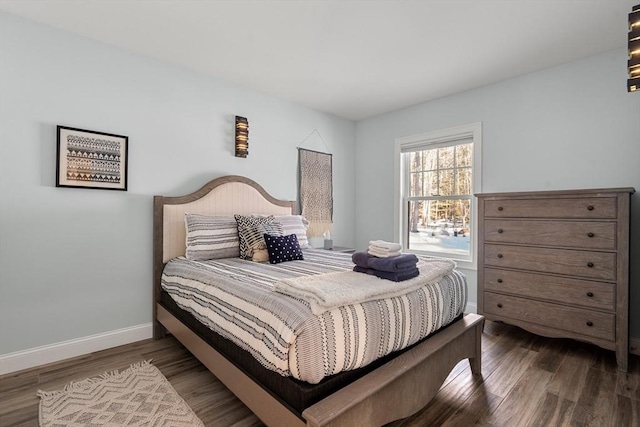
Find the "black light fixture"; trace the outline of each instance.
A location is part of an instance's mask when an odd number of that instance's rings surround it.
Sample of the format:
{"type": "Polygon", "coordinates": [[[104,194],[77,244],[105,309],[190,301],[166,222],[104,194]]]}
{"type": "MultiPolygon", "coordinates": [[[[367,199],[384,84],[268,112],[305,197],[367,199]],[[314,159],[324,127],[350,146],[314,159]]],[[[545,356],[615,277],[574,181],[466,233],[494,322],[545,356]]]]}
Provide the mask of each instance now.
{"type": "Polygon", "coordinates": [[[238,116],[235,116],[235,157],[241,157],[246,158],[248,155],[248,141],[249,127],[247,118],[238,116]]]}
{"type": "Polygon", "coordinates": [[[628,58],[628,91],[631,92],[640,91],[640,4],[633,6],[632,11],[629,15],[628,58]]]}

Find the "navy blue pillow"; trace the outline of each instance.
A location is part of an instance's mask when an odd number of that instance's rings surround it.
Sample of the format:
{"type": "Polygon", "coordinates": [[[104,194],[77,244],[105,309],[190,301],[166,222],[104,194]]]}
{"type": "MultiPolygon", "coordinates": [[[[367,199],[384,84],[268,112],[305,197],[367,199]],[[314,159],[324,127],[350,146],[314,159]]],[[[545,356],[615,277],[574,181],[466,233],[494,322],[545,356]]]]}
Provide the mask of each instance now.
{"type": "Polygon", "coordinates": [[[283,236],[270,235],[265,233],[263,236],[265,241],[267,250],[269,255],[269,263],[274,264],[281,263],[286,261],[303,260],[303,254],[296,235],[294,234],[283,236]]]}

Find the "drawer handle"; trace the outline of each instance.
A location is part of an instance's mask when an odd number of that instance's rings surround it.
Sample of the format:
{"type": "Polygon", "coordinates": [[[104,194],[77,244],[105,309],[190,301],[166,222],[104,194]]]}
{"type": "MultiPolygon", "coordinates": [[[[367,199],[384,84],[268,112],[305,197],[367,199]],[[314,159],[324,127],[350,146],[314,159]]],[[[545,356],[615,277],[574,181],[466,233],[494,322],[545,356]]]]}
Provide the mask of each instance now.
{"type": "Polygon", "coordinates": [[[497,281],[498,283],[502,283],[504,281],[500,278],[498,278],[497,281]]]}
{"type": "Polygon", "coordinates": [[[590,205],[586,208],[590,211],[593,211],[595,209],[594,206],[590,205]]]}
{"type": "Polygon", "coordinates": [[[596,235],[594,233],[590,232],[586,235],[590,238],[592,238],[596,235]]]}
{"type": "Polygon", "coordinates": [[[588,262],[587,265],[589,268],[593,268],[594,267],[594,263],[592,262],[588,262]]]}
{"type": "Polygon", "coordinates": [[[503,233],[503,229],[499,229],[496,231],[500,234],[503,233]]]}
{"type": "Polygon", "coordinates": [[[497,306],[498,308],[502,308],[502,304],[500,303],[498,303],[497,306]]]}
{"type": "Polygon", "coordinates": [[[504,208],[501,206],[500,205],[497,209],[499,210],[497,211],[502,211],[504,208]]]}
{"type": "Polygon", "coordinates": [[[593,322],[589,321],[587,321],[586,324],[587,326],[591,327],[593,326],[593,322]]]}
{"type": "Polygon", "coordinates": [[[593,292],[587,292],[587,294],[585,294],[589,297],[593,297],[594,296],[593,292]]]}
{"type": "Polygon", "coordinates": [[[503,258],[503,254],[497,254],[498,259],[499,258],[503,258]]]}

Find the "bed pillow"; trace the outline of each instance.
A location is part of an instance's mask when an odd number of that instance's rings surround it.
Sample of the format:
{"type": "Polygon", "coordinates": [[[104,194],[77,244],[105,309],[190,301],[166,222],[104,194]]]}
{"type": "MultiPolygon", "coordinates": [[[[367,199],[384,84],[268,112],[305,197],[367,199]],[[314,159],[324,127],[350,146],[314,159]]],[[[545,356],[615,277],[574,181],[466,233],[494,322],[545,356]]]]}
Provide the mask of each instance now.
{"type": "Polygon", "coordinates": [[[265,263],[269,261],[269,256],[266,247],[264,249],[260,249],[256,250],[253,251],[252,260],[252,261],[257,262],[263,262],[265,263]]]}
{"type": "Polygon", "coordinates": [[[233,217],[217,217],[192,214],[185,214],[186,238],[186,258],[190,260],[200,261],[214,259],[239,257],[240,249],[237,224],[233,217]]]}
{"type": "Polygon", "coordinates": [[[309,225],[309,221],[301,215],[284,215],[280,216],[275,216],[276,221],[282,225],[283,235],[296,234],[300,248],[310,248],[307,236],[307,229],[309,225]]]}
{"type": "Polygon", "coordinates": [[[296,234],[292,234],[283,236],[278,236],[267,234],[265,233],[263,237],[266,243],[266,247],[269,254],[269,262],[272,264],[276,264],[288,261],[298,260],[302,260],[304,259],[302,251],[298,242],[296,234]]]}
{"type": "Polygon", "coordinates": [[[264,249],[265,245],[263,235],[266,233],[277,235],[282,235],[282,228],[280,224],[276,223],[274,215],[266,216],[242,215],[236,214],[234,216],[237,225],[239,240],[239,254],[240,258],[251,260],[252,258],[254,249],[264,249]]]}

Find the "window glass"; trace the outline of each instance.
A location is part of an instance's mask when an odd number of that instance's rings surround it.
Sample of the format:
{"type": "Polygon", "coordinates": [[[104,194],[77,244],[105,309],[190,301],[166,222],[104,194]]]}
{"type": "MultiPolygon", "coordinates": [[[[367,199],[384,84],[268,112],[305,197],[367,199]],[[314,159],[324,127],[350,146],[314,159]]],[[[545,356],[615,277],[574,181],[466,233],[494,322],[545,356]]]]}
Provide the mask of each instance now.
{"type": "Polygon", "coordinates": [[[472,190],[472,172],[471,168],[461,168],[456,170],[457,175],[456,180],[457,188],[455,192],[457,194],[471,194],[472,190]]]}
{"type": "Polygon", "coordinates": [[[473,153],[472,144],[465,144],[456,146],[456,163],[457,167],[470,167],[472,163],[472,155],[473,153]]]}
{"type": "Polygon", "coordinates": [[[453,169],[448,169],[446,170],[440,170],[438,175],[439,185],[438,190],[436,194],[443,196],[454,195],[455,193],[455,175],[453,169]]]}
{"type": "Polygon", "coordinates": [[[449,168],[454,168],[454,155],[455,147],[445,147],[437,150],[438,152],[438,163],[440,169],[449,168]]]}
{"type": "Polygon", "coordinates": [[[424,196],[423,187],[423,172],[415,172],[411,174],[411,196],[424,196]]]}
{"type": "Polygon", "coordinates": [[[470,252],[471,242],[470,217],[470,200],[418,200],[409,202],[408,214],[409,234],[409,248],[414,251],[437,252],[450,255],[468,256],[470,252]]]}

